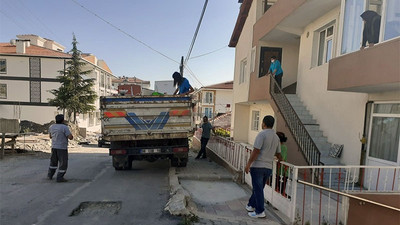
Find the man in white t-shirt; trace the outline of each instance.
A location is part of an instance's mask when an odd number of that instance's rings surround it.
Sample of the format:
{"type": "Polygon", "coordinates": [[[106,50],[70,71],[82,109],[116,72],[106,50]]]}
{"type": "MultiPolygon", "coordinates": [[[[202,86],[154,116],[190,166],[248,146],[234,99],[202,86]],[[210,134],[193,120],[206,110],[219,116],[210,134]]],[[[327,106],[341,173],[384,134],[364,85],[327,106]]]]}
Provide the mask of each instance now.
{"type": "Polygon", "coordinates": [[[64,182],[68,181],[64,178],[68,165],[68,140],[72,140],[73,136],[70,131],[64,120],[64,115],[60,114],[55,117],[56,123],[50,126],[49,131],[49,135],[52,141],[52,149],[48,174],[48,179],[52,179],[58,167],[57,182],[64,182]]]}
{"type": "Polygon", "coordinates": [[[272,116],[268,115],[263,118],[262,126],[262,130],[257,136],[254,143],[254,149],[252,152],[245,169],[245,172],[251,174],[253,191],[246,208],[250,217],[258,218],[262,218],[266,216],[264,210],[264,194],[263,190],[267,181],[272,174],[272,170],[273,162],[275,156],[281,161],[280,148],[280,140],[273,128],[275,120],[272,116]]]}

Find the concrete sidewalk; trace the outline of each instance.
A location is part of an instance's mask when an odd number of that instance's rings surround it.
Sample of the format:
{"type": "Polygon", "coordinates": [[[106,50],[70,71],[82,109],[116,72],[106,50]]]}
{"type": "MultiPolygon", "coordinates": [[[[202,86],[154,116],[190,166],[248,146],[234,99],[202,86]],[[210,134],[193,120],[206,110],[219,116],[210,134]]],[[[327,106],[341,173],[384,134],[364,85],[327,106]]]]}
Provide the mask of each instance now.
{"type": "Polygon", "coordinates": [[[251,194],[251,190],[247,186],[234,183],[235,177],[223,167],[207,159],[194,160],[197,153],[192,151],[189,154],[189,161],[186,168],[172,168],[170,172],[170,181],[172,176],[176,176],[180,186],[187,192],[190,197],[187,203],[187,209],[192,213],[198,216],[201,220],[196,224],[232,224],[236,225],[249,224],[268,224],[272,225],[281,224],[285,224],[283,220],[279,218],[270,206],[266,204],[266,211],[267,217],[260,219],[253,219],[248,216],[245,207],[251,194]]]}

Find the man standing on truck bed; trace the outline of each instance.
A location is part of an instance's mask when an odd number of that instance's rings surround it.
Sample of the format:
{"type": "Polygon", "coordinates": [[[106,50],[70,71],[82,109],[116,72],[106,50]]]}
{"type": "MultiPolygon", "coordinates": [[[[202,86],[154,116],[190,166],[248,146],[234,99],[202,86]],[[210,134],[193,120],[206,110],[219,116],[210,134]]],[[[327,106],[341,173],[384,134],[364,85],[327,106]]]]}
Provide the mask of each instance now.
{"type": "Polygon", "coordinates": [[[179,90],[179,95],[184,95],[192,93],[194,90],[187,79],[182,76],[179,72],[174,72],[174,74],[172,76],[174,80],[174,86],[177,86],[177,88],[173,94],[174,95],[176,95],[178,92],[179,90]]]}
{"type": "Polygon", "coordinates": [[[212,129],[214,132],[214,127],[208,121],[208,117],[206,116],[203,117],[202,131],[201,144],[201,148],[196,158],[194,159],[204,158],[202,159],[206,158],[206,146],[210,138],[210,134],[212,129]]]}
{"type": "Polygon", "coordinates": [[[64,120],[64,115],[60,114],[55,117],[56,123],[50,126],[49,131],[49,135],[52,141],[52,149],[51,153],[50,164],[48,174],[48,179],[52,179],[56,171],[58,165],[59,165],[58,170],[57,178],[56,182],[64,182],[68,181],[64,178],[68,165],[68,139],[71,140],[74,138],[64,120]]]}

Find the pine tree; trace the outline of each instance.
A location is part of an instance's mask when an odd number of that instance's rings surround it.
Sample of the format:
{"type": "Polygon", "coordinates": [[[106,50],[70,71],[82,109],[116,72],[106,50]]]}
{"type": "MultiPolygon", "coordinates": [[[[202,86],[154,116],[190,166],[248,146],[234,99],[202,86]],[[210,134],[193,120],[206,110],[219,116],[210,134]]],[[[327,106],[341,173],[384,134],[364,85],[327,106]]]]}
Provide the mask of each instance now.
{"type": "Polygon", "coordinates": [[[83,67],[86,63],[81,60],[81,52],[78,50],[77,45],[78,43],[74,34],[73,33],[72,50],[69,52],[72,53],[72,58],[66,62],[67,65],[65,70],[59,71],[60,75],[57,78],[62,85],[58,89],[54,89],[50,91],[55,97],[49,101],[50,105],[56,106],[60,110],[66,110],[69,120],[73,119],[73,123],[76,123],[76,116],[81,113],[87,113],[95,110],[94,104],[97,97],[96,93],[93,88],[95,83],[94,84],[94,79],[88,79],[81,75],[89,74],[93,71],[89,70],[83,71],[83,67]]]}

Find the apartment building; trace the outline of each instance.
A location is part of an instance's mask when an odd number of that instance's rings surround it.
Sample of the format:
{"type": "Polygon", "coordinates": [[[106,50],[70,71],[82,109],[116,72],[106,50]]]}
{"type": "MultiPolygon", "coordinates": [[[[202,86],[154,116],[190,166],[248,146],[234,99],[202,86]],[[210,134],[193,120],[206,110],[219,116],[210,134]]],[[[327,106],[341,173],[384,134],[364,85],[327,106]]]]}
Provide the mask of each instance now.
{"type": "Polygon", "coordinates": [[[277,120],[276,129],[285,132],[289,137],[288,146],[289,150],[288,161],[297,164],[315,164],[378,165],[400,165],[400,149],[399,145],[400,125],[400,1],[392,0],[281,0],[274,1],[258,0],[243,0],[234,30],[232,34],[229,46],[236,49],[235,62],[232,134],[235,141],[253,143],[256,135],[261,129],[261,120],[266,114],[274,115],[277,120]],[[375,11],[380,16],[379,43],[361,50],[364,24],[360,15],[367,10],[375,11]],[[272,55],[276,56],[281,63],[283,70],[282,90],[278,90],[274,82],[267,73],[272,55]],[[344,146],[340,156],[335,158],[330,155],[330,147],[333,143],[344,146]],[[319,151],[309,150],[310,146],[316,146],[319,151]],[[301,151],[303,157],[298,157],[301,151]],[[303,143],[309,139],[308,144],[303,143]]]}
{"type": "Polygon", "coordinates": [[[197,123],[201,123],[202,117],[206,116],[209,118],[213,118],[220,115],[231,111],[231,106],[233,102],[233,81],[228,81],[226,82],[220,83],[202,87],[194,93],[194,97],[197,101],[197,104],[195,108],[195,112],[197,112],[196,119],[197,123]]]}
{"type": "MultiPolygon", "coordinates": [[[[46,39],[36,35],[17,35],[18,39],[9,41],[11,43],[0,43],[0,117],[5,118],[12,118],[32,121],[41,124],[50,122],[58,112],[56,107],[50,106],[48,102],[53,96],[49,91],[53,89],[57,89],[60,85],[57,79],[60,70],[64,70],[67,61],[71,59],[71,54],[64,53],[65,47],[58,43],[52,40],[46,39]]],[[[82,55],[82,60],[86,62],[84,70],[92,70],[92,72],[85,77],[95,79],[95,89],[98,96],[116,94],[117,92],[111,88],[111,81],[114,76],[104,62],[91,55],[82,55]]],[[[84,115],[80,115],[79,121],[79,126],[94,131],[100,130],[100,124],[99,101],[95,101],[97,111],[84,115]]]]}

